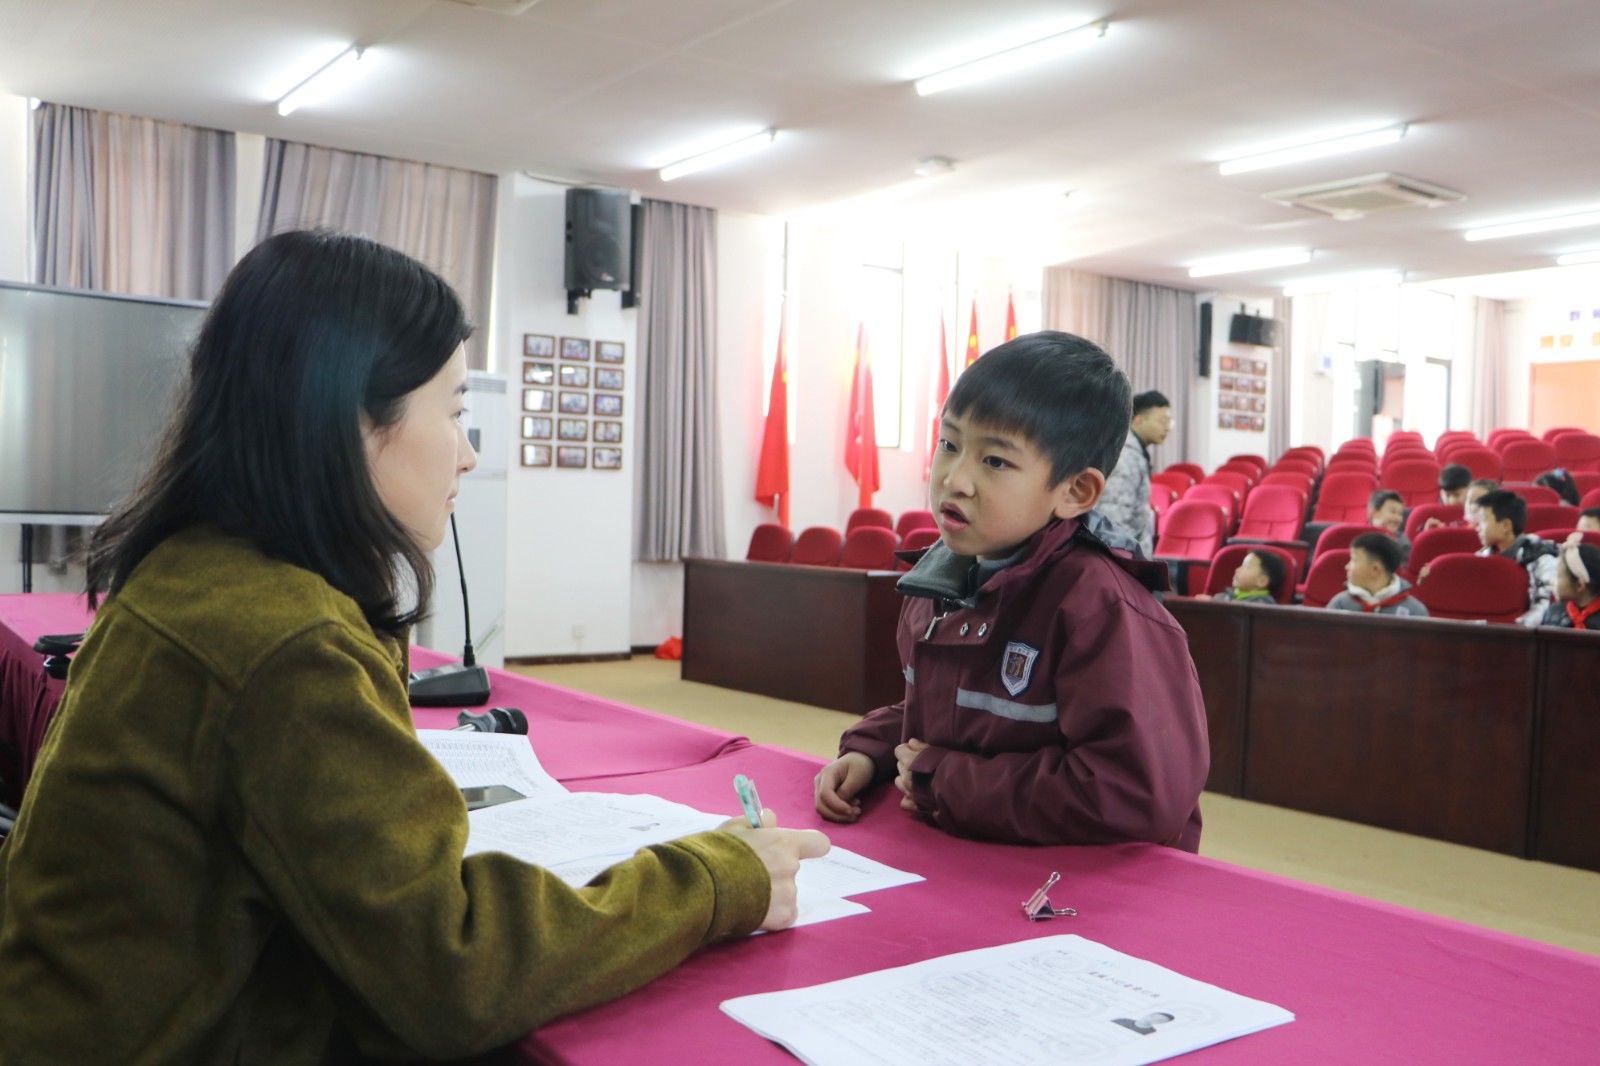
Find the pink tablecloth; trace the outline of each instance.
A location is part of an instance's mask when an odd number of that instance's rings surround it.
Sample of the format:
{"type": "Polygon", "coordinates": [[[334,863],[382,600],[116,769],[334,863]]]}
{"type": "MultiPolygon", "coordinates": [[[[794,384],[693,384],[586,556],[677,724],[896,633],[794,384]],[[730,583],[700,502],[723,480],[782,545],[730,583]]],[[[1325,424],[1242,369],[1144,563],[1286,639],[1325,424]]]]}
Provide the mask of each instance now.
{"type": "Polygon", "coordinates": [[[1195,1053],[1184,1061],[1228,1063],[1388,1063],[1423,1066],[1439,1063],[1592,1063],[1600,1061],[1600,960],[1150,845],[1036,849],[961,841],[913,820],[880,792],[860,824],[828,827],[811,812],[812,759],[764,747],[751,747],[696,766],[618,779],[567,782],[573,788],[652,793],[711,810],[735,811],[732,774],[749,773],[784,824],[824,828],[840,845],[927,877],[925,882],[858,897],[873,913],[715,947],[625,999],[550,1024],[526,1038],[520,1049],[528,1061],[597,1064],[639,1061],[648,1046],[652,1061],[706,1064],[793,1063],[788,1054],[720,1013],[718,1003],[737,995],[805,986],[956,952],[1068,931],[1238,993],[1276,1003],[1298,1015],[1295,1023],[1195,1053]],[[1079,909],[1079,918],[1032,924],[1022,917],[1018,906],[1054,869],[1064,876],[1052,899],[1079,909]]]}

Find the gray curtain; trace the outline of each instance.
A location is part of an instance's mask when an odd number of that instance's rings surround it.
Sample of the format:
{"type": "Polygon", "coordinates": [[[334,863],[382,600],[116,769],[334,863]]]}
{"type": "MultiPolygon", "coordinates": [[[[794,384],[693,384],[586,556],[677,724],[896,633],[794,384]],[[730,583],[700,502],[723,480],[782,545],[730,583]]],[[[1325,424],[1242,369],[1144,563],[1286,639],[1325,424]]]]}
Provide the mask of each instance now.
{"type": "Polygon", "coordinates": [[[1279,322],[1279,343],[1272,353],[1269,386],[1267,423],[1268,427],[1268,459],[1274,461],[1291,447],[1289,417],[1291,389],[1293,314],[1293,299],[1279,297],[1275,299],[1273,317],[1279,322]]]}
{"type": "Polygon", "coordinates": [[[712,209],[646,199],[644,203],[640,288],[639,342],[642,355],[641,413],[636,468],[635,556],[642,562],[666,562],[689,556],[721,557],[725,554],[716,391],[716,212],[712,209]]]}
{"type": "Polygon", "coordinates": [[[1471,324],[1470,345],[1473,379],[1471,420],[1468,426],[1484,440],[1491,430],[1511,424],[1508,417],[1505,346],[1505,301],[1476,297],[1471,299],[1471,324]]]}
{"type": "Polygon", "coordinates": [[[433,268],[456,289],[478,329],[467,345],[468,365],[479,370],[487,367],[487,331],[493,266],[497,178],[484,173],[314,146],[269,138],[266,147],[261,207],[256,240],[284,230],[319,227],[367,236],[409,254],[433,268]]]}
{"type": "Polygon", "coordinates": [[[33,114],[32,213],[35,244],[33,280],[40,284],[160,297],[209,300],[220,286],[233,262],[236,164],[234,133],[44,102],[33,114]]]}
{"type": "Polygon", "coordinates": [[[1156,388],[1173,403],[1177,432],[1163,445],[1151,450],[1155,470],[1198,453],[1200,422],[1194,411],[1182,409],[1190,402],[1197,378],[1198,334],[1198,307],[1195,293],[1155,285],[1100,276],[1057,266],[1049,268],[1045,273],[1043,321],[1045,328],[1063,330],[1083,336],[1104,348],[1130,378],[1135,393],[1156,388]]]}

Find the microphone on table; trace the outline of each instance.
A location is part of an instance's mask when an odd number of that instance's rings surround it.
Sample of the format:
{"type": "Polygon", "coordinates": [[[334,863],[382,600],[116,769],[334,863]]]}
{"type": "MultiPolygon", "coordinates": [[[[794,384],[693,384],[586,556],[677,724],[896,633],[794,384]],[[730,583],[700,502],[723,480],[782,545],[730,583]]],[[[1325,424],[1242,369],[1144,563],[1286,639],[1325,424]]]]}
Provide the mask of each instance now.
{"type": "Polygon", "coordinates": [[[457,719],[458,724],[453,731],[475,731],[524,735],[528,735],[528,721],[524,712],[517,708],[495,707],[488,711],[476,714],[465,710],[460,712],[457,719]]]}
{"type": "MultiPolygon", "coordinates": [[[[411,673],[409,681],[410,703],[415,706],[482,706],[490,698],[490,685],[486,668],[476,665],[472,642],[467,587],[454,514],[450,518],[461,588],[465,641],[462,662],[411,673]]],[[[526,732],[525,719],[522,732],[526,732]]]]}

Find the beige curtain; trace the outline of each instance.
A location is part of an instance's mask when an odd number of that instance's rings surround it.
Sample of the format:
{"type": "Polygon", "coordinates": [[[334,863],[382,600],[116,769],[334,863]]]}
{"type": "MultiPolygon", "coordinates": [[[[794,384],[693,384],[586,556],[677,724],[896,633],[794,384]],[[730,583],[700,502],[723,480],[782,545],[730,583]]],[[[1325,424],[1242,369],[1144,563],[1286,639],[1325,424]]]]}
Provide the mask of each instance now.
{"type": "Polygon", "coordinates": [[[1491,430],[1512,424],[1508,416],[1505,346],[1505,301],[1485,298],[1470,298],[1471,331],[1468,347],[1471,353],[1473,381],[1470,428],[1483,440],[1491,430]]]}
{"type": "Polygon", "coordinates": [[[669,562],[688,556],[722,557],[725,552],[718,421],[716,406],[716,257],[717,215],[712,209],[646,199],[643,214],[639,326],[642,382],[639,461],[635,464],[637,492],[635,558],[648,562],[669,562]]]}
{"type": "Polygon", "coordinates": [[[39,284],[159,297],[209,300],[220,286],[233,262],[236,161],[233,133],[49,103],[33,111],[32,214],[35,242],[33,280],[39,284]]]}
{"type": "Polygon", "coordinates": [[[497,187],[495,176],[466,170],[326,148],[268,138],[257,240],[284,230],[322,227],[366,236],[403,251],[432,267],[456,289],[477,329],[466,348],[470,367],[487,368],[487,329],[491,295],[497,187]]]}
{"type": "Polygon", "coordinates": [[[1129,377],[1135,394],[1156,388],[1172,402],[1179,431],[1151,452],[1155,470],[1198,453],[1201,429],[1194,411],[1185,411],[1197,378],[1198,336],[1198,304],[1193,292],[1096,275],[1058,266],[1049,268],[1045,273],[1043,321],[1045,328],[1067,331],[1087,338],[1104,348],[1129,377]]]}

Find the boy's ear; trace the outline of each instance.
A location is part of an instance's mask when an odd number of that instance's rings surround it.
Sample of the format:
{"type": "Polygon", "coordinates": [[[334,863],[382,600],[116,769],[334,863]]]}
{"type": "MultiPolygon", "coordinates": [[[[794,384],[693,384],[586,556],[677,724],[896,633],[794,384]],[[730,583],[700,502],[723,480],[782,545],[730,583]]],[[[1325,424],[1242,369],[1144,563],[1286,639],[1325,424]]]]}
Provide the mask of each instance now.
{"type": "Polygon", "coordinates": [[[1105,475],[1097,469],[1089,467],[1061,481],[1052,491],[1055,499],[1054,514],[1059,518],[1071,518],[1092,510],[1103,493],[1106,483],[1105,475]]]}

